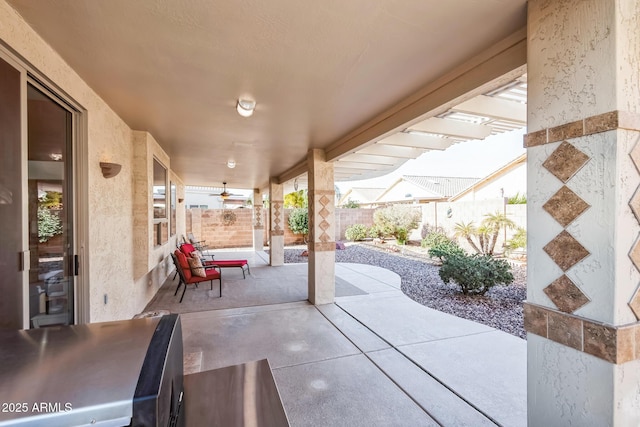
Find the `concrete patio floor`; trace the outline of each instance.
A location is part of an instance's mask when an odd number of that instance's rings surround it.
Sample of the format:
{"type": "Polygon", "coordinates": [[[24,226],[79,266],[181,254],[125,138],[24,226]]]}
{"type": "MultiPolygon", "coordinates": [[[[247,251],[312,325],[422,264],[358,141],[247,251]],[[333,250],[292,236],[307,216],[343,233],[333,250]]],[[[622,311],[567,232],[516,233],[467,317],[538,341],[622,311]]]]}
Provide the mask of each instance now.
{"type": "MultiPolygon", "coordinates": [[[[205,287],[187,289],[184,302],[167,308],[168,298],[154,298],[147,310],[166,309],[181,312],[185,358],[185,374],[268,358],[286,411],[292,426],[482,426],[487,425],[526,426],[526,341],[489,327],[430,309],[412,301],[401,292],[399,276],[382,268],[358,264],[337,264],[336,269],[337,296],[334,304],[314,306],[306,301],[306,263],[269,267],[265,253],[216,251],[216,259],[248,258],[252,274],[243,281],[241,272],[227,269],[223,273],[223,297],[205,287]]],[[[172,296],[177,282],[169,280],[163,287],[172,296]]]]}

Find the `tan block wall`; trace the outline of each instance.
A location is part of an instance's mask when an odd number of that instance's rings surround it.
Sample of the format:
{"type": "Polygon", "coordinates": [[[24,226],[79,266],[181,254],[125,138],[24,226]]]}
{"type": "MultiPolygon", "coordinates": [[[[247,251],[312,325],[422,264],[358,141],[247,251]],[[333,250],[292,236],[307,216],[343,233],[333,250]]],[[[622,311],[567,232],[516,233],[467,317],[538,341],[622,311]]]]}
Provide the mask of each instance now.
{"type": "MultiPolygon", "coordinates": [[[[234,224],[225,225],[222,220],[223,209],[201,209],[195,208],[186,210],[186,231],[193,233],[197,239],[205,240],[207,244],[211,249],[237,247],[253,247],[253,209],[235,209],[231,211],[237,216],[234,224]]],[[[344,240],[344,234],[347,227],[354,224],[364,224],[368,226],[373,225],[373,209],[336,209],[336,240],[344,240]]],[[[303,236],[292,233],[288,226],[285,226],[284,245],[304,244],[303,236]]],[[[285,209],[284,216],[285,224],[288,224],[289,215],[292,209],[285,209]]],[[[265,229],[263,245],[268,245],[268,230],[265,229]]],[[[267,224],[266,208],[264,214],[263,224],[267,224]]]]}

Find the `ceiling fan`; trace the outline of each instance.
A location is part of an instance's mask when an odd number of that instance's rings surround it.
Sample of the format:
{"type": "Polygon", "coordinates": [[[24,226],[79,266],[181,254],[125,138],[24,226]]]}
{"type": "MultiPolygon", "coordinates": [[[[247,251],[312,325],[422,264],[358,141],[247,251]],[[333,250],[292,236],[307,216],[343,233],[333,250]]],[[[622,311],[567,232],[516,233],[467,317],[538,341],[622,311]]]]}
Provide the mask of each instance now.
{"type": "Polygon", "coordinates": [[[226,182],[223,182],[223,190],[221,193],[217,194],[210,194],[210,196],[217,196],[221,198],[223,200],[225,200],[232,196],[236,195],[235,194],[229,193],[226,189],[226,182]]]}

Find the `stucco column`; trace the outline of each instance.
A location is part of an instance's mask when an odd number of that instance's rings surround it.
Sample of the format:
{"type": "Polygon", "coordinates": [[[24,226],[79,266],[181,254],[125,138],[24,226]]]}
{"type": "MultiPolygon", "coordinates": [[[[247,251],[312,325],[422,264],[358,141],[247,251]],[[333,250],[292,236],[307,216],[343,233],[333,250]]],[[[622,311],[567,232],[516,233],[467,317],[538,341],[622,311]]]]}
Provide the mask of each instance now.
{"type": "Polygon", "coordinates": [[[307,159],[308,165],[308,195],[309,217],[309,245],[308,276],[308,298],[311,303],[316,305],[333,303],[335,296],[335,202],[334,169],[333,164],[325,161],[325,154],[323,150],[312,149],[308,153],[307,159]]]}
{"type": "Polygon", "coordinates": [[[528,135],[524,136],[528,154],[528,282],[525,324],[528,334],[528,421],[531,426],[577,425],[581,426],[640,425],[640,294],[637,289],[640,282],[640,144],[640,86],[640,0],[564,0],[560,1],[530,0],[528,4],[528,135]]]}
{"type": "Polygon", "coordinates": [[[277,183],[275,179],[271,178],[269,186],[270,234],[269,239],[270,266],[280,266],[284,264],[284,204],[283,185],[277,183]]]}
{"type": "Polygon", "coordinates": [[[263,213],[263,205],[262,194],[259,189],[254,189],[253,200],[253,246],[255,251],[263,251],[264,234],[263,213]]]}

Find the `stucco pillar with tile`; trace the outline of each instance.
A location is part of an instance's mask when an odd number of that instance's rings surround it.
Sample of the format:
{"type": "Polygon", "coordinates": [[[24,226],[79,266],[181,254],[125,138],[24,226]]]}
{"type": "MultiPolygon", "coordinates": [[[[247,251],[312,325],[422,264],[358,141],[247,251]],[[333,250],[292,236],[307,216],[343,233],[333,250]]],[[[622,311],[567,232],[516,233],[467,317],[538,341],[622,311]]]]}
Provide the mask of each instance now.
{"type": "Polygon", "coordinates": [[[280,266],[284,264],[284,228],[286,225],[284,221],[284,204],[283,185],[278,183],[274,178],[271,178],[269,186],[269,195],[270,225],[269,242],[270,266],[280,266]]]}
{"type": "Polygon", "coordinates": [[[528,423],[533,426],[569,425],[592,426],[617,425],[640,425],[640,256],[640,77],[640,0],[564,1],[530,0],[528,15],[528,133],[525,138],[528,155],[528,287],[525,308],[525,326],[528,332],[528,423]]]}
{"type": "Polygon", "coordinates": [[[308,190],[309,224],[308,298],[311,303],[316,305],[333,303],[335,296],[335,201],[334,170],[333,163],[326,162],[324,150],[313,149],[308,152],[307,160],[308,164],[308,190]]]}
{"type": "Polygon", "coordinates": [[[262,192],[258,189],[254,189],[253,200],[253,246],[255,251],[263,251],[264,234],[263,213],[263,205],[262,192]]]}

